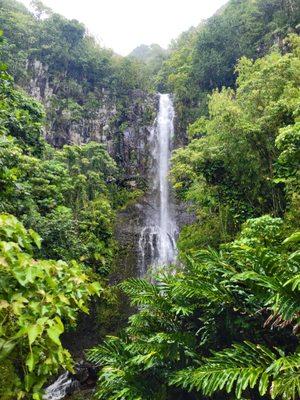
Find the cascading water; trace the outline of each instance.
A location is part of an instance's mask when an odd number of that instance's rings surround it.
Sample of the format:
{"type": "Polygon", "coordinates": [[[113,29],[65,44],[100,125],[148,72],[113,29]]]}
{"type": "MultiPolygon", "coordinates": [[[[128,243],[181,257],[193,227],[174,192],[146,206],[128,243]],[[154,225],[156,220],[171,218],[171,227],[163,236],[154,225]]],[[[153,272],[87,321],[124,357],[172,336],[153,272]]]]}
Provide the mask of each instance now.
{"type": "MultiPolygon", "coordinates": [[[[169,172],[172,141],[174,130],[174,110],[171,97],[167,94],[159,94],[159,111],[150,138],[151,142],[153,165],[151,179],[153,183],[150,197],[149,198],[150,203],[145,225],[141,232],[139,242],[140,256],[140,275],[145,276],[148,266],[162,266],[176,263],[177,252],[176,243],[177,227],[173,217],[174,213],[172,199],[170,194],[168,176],[169,172]]],[[[43,400],[61,400],[70,393],[79,388],[80,384],[76,378],[68,372],[64,372],[52,385],[46,388],[43,400]]]]}
{"type": "Polygon", "coordinates": [[[140,275],[145,275],[148,266],[158,266],[169,265],[175,263],[177,255],[176,241],[177,227],[173,217],[174,212],[169,189],[169,182],[168,178],[169,172],[172,140],[174,132],[174,108],[170,94],[159,94],[159,110],[157,118],[153,128],[151,137],[152,145],[152,154],[154,163],[152,172],[153,186],[153,194],[151,211],[147,217],[146,224],[142,230],[139,241],[139,247],[141,255],[140,264],[140,275]]]}
{"type": "Polygon", "coordinates": [[[69,372],[65,372],[60,376],[59,377],[53,384],[46,388],[45,393],[43,397],[44,400],[59,400],[63,399],[66,395],[79,388],[79,383],[73,380],[70,373],[69,372]]]}

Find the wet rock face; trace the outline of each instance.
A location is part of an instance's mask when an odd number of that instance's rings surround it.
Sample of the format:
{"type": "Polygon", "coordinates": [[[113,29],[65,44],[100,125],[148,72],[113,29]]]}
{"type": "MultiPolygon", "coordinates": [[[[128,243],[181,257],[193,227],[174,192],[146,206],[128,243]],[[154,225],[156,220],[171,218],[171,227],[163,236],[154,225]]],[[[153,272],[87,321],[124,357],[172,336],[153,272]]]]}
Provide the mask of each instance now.
{"type": "Polygon", "coordinates": [[[151,161],[150,140],[152,127],[156,116],[158,104],[158,97],[154,94],[149,94],[139,90],[136,90],[131,93],[130,101],[122,106],[124,112],[121,118],[124,122],[119,126],[115,126],[115,131],[110,137],[112,141],[112,147],[110,150],[112,155],[120,166],[124,169],[125,174],[129,179],[133,180],[138,177],[146,179],[150,166],[151,161]]]}
{"type": "Polygon", "coordinates": [[[97,379],[97,375],[98,369],[93,365],[89,363],[83,362],[78,364],[77,364],[75,368],[75,373],[73,376],[74,380],[78,381],[81,387],[85,387],[86,388],[92,386],[96,383],[97,379]]]}
{"type": "Polygon", "coordinates": [[[149,207],[149,195],[146,194],[138,199],[132,204],[128,205],[125,209],[120,211],[117,216],[115,231],[115,236],[118,242],[119,246],[118,256],[116,260],[116,273],[112,277],[113,283],[117,283],[127,278],[134,276],[139,276],[140,272],[139,270],[140,266],[139,264],[140,258],[139,240],[141,232],[146,220],[149,207]]]}
{"type": "Polygon", "coordinates": [[[56,73],[55,77],[49,72],[49,68],[38,60],[27,61],[27,69],[31,78],[24,85],[28,93],[44,104],[47,116],[45,135],[46,140],[56,147],[61,147],[65,144],[81,144],[93,141],[105,144],[108,151],[122,169],[126,176],[146,175],[149,161],[149,148],[148,143],[151,130],[156,114],[158,103],[158,95],[150,94],[140,90],[133,90],[125,96],[119,96],[102,87],[92,92],[83,93],[83,89],[73,88],[74,82],[69,82],[66,73],[56,73]]]}

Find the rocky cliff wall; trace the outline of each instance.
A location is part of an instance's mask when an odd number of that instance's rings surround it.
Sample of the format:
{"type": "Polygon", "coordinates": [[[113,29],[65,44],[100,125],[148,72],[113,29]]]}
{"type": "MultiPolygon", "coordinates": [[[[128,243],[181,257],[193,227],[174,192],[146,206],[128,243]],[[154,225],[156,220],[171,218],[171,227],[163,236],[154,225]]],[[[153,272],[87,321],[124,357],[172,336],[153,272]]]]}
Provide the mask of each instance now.
{"type": "Polygon", "coordinates": [[[99,88],[92,93],[88,93],[86,99],[83,93],[75,95],[74,89],[68,87],[64,95],[64,82],[68,77],[60,74],[54,78],[49,72],[48,66],[35,59],[27,62],[27,70],[29,78],[23,85],[29,94],[44,104],[47,116],[45,135],[46,140],[56,147],[61,147],[65,144],[82,144],[92,141],[101,142],[106,146],[109,153],[114,158],[124,174],[124,179],[131,181],[146,178],[150,160],[149,139],[151,129],[156,115],[158,99],[156,94],[151,93],[140,90],[132,90],[124,95],[118,96],[104,88],[99,88]]]}

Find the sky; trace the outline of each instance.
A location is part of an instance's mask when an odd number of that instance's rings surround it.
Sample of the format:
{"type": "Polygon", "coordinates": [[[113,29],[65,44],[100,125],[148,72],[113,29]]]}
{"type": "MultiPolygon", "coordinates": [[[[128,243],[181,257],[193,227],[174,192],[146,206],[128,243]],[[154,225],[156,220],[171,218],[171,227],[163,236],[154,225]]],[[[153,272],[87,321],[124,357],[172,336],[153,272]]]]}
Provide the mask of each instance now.
{"type": "MultiPolygon", "coordinates": [[[[103,46],[111,48],[117,53],[125,56],[131,52],[134,48],[141,44],[148,44],[157,43],[163,47],[166,48],[172,39],[176,39],[179,34],[193,26],[197,25],[204,19],[208,18],[218,10],[228,0],[43,0],[43,3],[49,7],[54,11],[59,13],[70,19],[76,19],[86,25],[88,32],[97,38],[103,46]]],[[[21,0],[25,5],[29,6],[30,0],[21,0]]]]}

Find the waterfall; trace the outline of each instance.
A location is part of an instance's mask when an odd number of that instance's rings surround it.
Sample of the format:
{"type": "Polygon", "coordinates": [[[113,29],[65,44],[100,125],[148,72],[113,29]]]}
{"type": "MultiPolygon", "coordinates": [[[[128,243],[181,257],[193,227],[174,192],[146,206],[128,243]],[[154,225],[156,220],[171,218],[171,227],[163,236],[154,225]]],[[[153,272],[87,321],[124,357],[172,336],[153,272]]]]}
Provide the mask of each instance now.
{"type": "Polygon", "coordinates": [[[159,94],[159,111],[151,135],[153,166],[151,177],[153,194],[151,198],[151,211],[147,217],[145,225],[141,232],[139,242],[139,247],[141,256],[140,263],[140,274],[143,276],[146,272],[148,266],[158,266],[169,265],[175,263],[177,255],[176,241],[177,227],[174,218],[174,213],[172,200],[170,194],[168,177],[169,173],[171,149],[174,130],[174,108],[170,94],[159,94]]]}
{"type": "MultiPolygon", "coordinates": [[[[159,94],[159,111],[151,133],[150,142],[151,142],[153,166],[150,176],[151,180],[151,192],[149,198],[149,208],[145,225],[141,231],[139,240],[140,260],[140,275],[145,276],[148,266],[161,266],[174,264],[177,256],[176,240],[177,232],[177,227],[175,222],[172,198],[169,188],[169,180],[168,180],[172,142],[174,131],[174,109],[172,100],[169,94],[159,94]]],[[[43,400],[60,400],[80,387],[80,382],[76,379],[76,375],[72,375],[68,372],[64,372],[52,385],[46,388],[43,400]]]]}
{"type": "Polygon", "coordinates": [[[46,388],[45,393],[43,396],[43,400],[60,400],[64,398],[67,394],[71,393],[77,389],[78,389],[80,385],[78,381],[74,381],[72,378],[71,374],[68,372],[64,372],[54,383],[46,388]]]}

